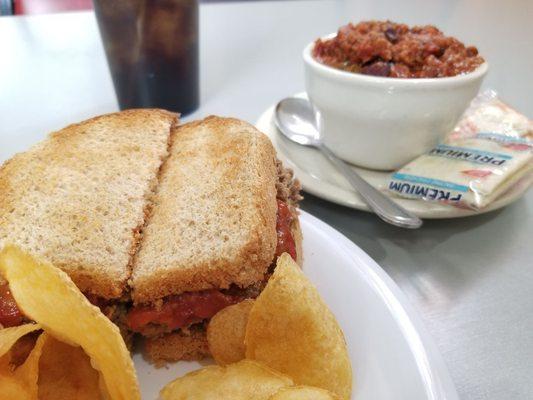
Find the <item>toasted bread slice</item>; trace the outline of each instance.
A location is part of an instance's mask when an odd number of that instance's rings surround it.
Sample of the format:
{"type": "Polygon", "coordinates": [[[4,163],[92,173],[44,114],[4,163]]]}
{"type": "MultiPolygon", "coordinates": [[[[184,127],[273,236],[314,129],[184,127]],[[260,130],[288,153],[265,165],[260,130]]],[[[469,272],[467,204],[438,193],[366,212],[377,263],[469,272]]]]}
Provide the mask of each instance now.
{"type": "Polygon", "coordinates": [[[156,187],[158,171],[168,154],[171,128],[177,121],[177,115],[159,110],[131,110],[97,117],[53,133],[45,140],[24,153],[17,154],[0,168],[0,244],[10,242],[47,259],[68,273],[80,290],[105,298],[117,298],[123,295],[131,270],[129,263],[136,250],[140,230],[144,223],[149,198],[156,187]]]}
{"type": "Polygon", "coordinates": [[[244,287],[263,279],[264,274],[273,260],[277,240],[276,231],[276,183],[277,177],[275,151],[269,139],[248,123],[234,119],[217,117],[209,117],[204,120],[187,124],[176,128],[171,153],[161,171],[158,189],[153,201],[152,216],[143,231],[143,240],[133,264],[132,285],[133,291],[132,296],[135,303],[151,302],[169,295],[212,288],[227,288],[231,283],[244,287]]]}
{"type": "Polygon", "coordinates": [[[210,356],[205,326],[194,326],[188,329],[176,331],[152,338],[145,339],[144,344],[144,350],[149,360],[156,365],[163,365],[166,363],[180,361],[198,361],[210,356]]]}

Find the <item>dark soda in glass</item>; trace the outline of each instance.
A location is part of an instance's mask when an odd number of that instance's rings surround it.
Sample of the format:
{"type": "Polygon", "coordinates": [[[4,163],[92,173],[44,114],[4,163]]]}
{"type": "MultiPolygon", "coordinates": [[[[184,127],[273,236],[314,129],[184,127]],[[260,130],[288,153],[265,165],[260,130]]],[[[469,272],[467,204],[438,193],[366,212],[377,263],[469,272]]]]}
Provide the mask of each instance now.
{"type": "Polygon", "coordinates": [[[151,107],[168,109],[185,115],[195,110],[199,104],[199,61],[198,0],[94,0],[94,7],[120,109],[151,107]]]}

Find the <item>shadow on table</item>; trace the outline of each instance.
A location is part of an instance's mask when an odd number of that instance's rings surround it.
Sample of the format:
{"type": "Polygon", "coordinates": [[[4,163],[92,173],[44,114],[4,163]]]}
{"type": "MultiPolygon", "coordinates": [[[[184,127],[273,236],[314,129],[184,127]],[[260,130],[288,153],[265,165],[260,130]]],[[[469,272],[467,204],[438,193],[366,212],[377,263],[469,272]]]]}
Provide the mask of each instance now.
{"type": "Polygon", "coordinates": [[[375,215],[341,206],[325,201],[306,193],[302,208],[333,226],[354,242],[375,260],[405,291],[416,291],[415,295],[425,302],[441,302],[448,303],[449,299],[459,296],[469,288],[476,280],[481,279],[499,265],[497,260],[507,253],[504,249],[513,238],[502,236],[502,224],[511,225],[519,221],[520,215],[524,215],[523,209],[524,205],[521,201],[507,208],[481,215],[458,219],[432,220],[425,220],[423,228],[416,230],[407,230],[389,225],[381,221],[375,215]],[[505,221],[499,216],[505,215],[505,221]]]}
{"type": "Polygon", "coordinates": [[[425,252],[430,248],[440,245],[451,236],[457,233],[472,230],[491,221],[505,209],[475,216],[452,219],[425,219],[423,228],[416,230],[411,230],[400,228],[387,224],[371,213],[353,209],[326,201],[305,192],[305,197],[301,206],[304,210],[318,217],[334,227],[348,237],[377,261],[384,258],[384,250],[379,242],[384,239],[391,241],[400,246],[407,246],[411,250],[417,252],[425,252]]]}

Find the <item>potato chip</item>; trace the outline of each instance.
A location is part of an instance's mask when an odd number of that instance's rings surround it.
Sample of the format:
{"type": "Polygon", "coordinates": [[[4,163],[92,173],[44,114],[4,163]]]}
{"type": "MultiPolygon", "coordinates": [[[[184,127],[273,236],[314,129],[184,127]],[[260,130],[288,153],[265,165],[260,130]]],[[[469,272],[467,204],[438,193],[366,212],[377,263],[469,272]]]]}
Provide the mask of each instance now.
{"type": "Polygon", "coordinates": [[[250,313],[245,337],[246,357],[263,363],[292,377],[296,383],[324,388],[336,394],[343,399],[349,399],[351,394],[352,372],[344,336],[334,316],[325,304],[317,290],[305,276],[289,255],[283,254],[278,260],[276,268],[265,289],[256,300],[250,313]]]}
{"type": "Polygon", "coordinates": [[[37,397],[32,396],[30,388],[25,387],[24,383],[18,380],[11,375],[6,375],[0,374],[0,400],[37,400],[37,397]]]}
{"type": "Polygon", "coordinates": [[[266,400],[281,388],[291,386],[293,382],[290,378],[259,363],[248,360],[243,360],[237,363],[226,366],[211,366],[192,372],[169,383],[161,391],[162,400],[266,400]]]}
{"type": "MultiPolygon", "coordinates": [[[[7,373],[5,372],[10,372],[11,368],[11,359],[10,354],[9,352],[2,356],[0,358],[0,375],[7,373]]],[[[1,389],[1,385],[0,387],[1,389]]]]}
{"type": "Polygon", "coordinates": [[[249,314],[255,300],[248,299],[234,305],[229,306],[223,309],[214,316],[210,321],[207,330],[207,339],[210,351],[215,361],[220,365],[224,365],[240,361],[245,358],[245,351],[244,340],[249,314]]]}
{"type": "MultiPolygon", "coordinates": [[[[0,399],[10,399],[37,400],[38,396],[38,387],[37,387],[39,368],[38,367],[43,345],[47,337],[42,335],[37,340],[34,347],[23,364],[14,370],[8,368],[4,365],[0,373],[0,399]]],[[[8,329],[12,331],[0,336],[8,338],[5,342],[0,340],[5,350],[5,344],[9,342],[13,343],[24,335],[32,331],[30,324],[17,327],[1,330],[0,333],[8,329]]],[[[4,356],[8,356],[8,352],[4,356]]]]}
{"type": "Polygon", "coordinates": [[[20,382],[25,387],[31,398],[36,399],[38,398],[38,385],[37,387],[39,371],[39,360],[41,356],[43,347],[47,339],[47,333],[42,333],[38,338],[33,349],[23,364],[14,370],[13,377],[20,382]]]}
{"type": "Polygon", "coordinates": [[[102,398],[99,385],[99,373],[91,366],[89,358],[80,347],[74,347],[59,341],[50,336],[44,345],[39,365],[40,372],[38,383],[38,388],[39,400],[73,399],[82,400],[97,400],[102,398]]]}
{"type": "Polygon", "coordinates": [[[15,368],[23,364],[35,346],[37,340],[42,331],[34,331],[20,338],[14,345],[11,349],[6,356],[9,356],[9,361],[12,368],[15,368]]]}
{"type": "Polygon", "coordinates": [[[92,305],[64,272],[49,263],[35,259],[13,246],[5,246],[0,253],[0,271],[9,283],[12,294],[23,313],[40,324],[43,329],[62,341],[80,345],[90,358],[92,363],[101,373],[111,400],[130,400],[141,399],[135,371],[131,357],[118,328],[107,318],[103,315],[98,307],[92,305]]]}
{"type": "MultiPolygon", "coordinates": [[[[28,323],[20,326],[0,329],[0,375],[6,376],[7,375],[11,375],[12,365],[11,367],[12,356],[11,351],[18,341],[28,334],[42,328],[37,324],[28,323]]],[[[7,386],[14,387],[19,384],[8,382],[0,376],[0,393],[3,393],[5,385],[6,394],[8,389],[7,386]]]]}
{"type": "Polygon", "coordinates": [[[20,338],[33,331],[41,329],[41,326],[38,324],[30,323],[18,326],[0,329],[0,358],[9,351],[20,338]]]}
{"type": "Polygon", "coordinates": [[[294,386],[287,388],[282,388],[271,397],[270,396],[270,400],[338,400],[339,398],[334,394],[324,389],[308,386],[294,386]]]}

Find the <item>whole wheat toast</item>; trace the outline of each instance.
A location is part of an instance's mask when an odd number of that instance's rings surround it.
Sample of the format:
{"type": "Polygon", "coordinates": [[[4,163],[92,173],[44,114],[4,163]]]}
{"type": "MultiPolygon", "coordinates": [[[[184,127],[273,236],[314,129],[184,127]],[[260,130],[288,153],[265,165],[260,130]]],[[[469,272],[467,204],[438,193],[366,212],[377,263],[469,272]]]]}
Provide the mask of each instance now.
{"type": "Polygon", "coordinates": [[[117,298],[123,295],[130,272],[130,260],[136,250],[140,227],[144,225],[149,198],[156,186],[158,172],[168,153],[171,128],[177,121],[177,115],[161,110],[131,110],[124,112],[100,116],[65,128],[52,134],[45,140],[24,153],[17,154],[0,168],[0,244],[10,242],[18,245],[30,252],[43,257],[68,273],[80,290],[106,298],[117,298]]]}
{"type": "Polygon", "coordinates": [[[277,241],[276,230],[276,168],[275,151],[269,139],[248,123],[231,118],[209,117],[204,120],[177,127],[174,131],[171,152],[161,171],[158,188],[153,199],[152,213],[143,231],[143,239],[133,263],[132,286],[132,297],[135,303],[151,302],[168,295],[175,295],[185,291],[194,291],[212,288],[226,288],[231,284],[246,286],[263,279],[264,274],[273,260],[277,241]]]}

